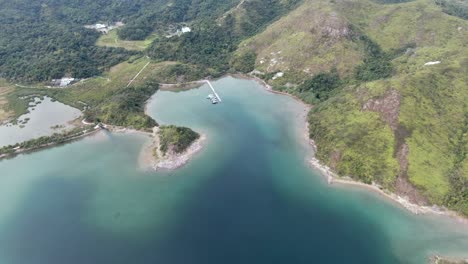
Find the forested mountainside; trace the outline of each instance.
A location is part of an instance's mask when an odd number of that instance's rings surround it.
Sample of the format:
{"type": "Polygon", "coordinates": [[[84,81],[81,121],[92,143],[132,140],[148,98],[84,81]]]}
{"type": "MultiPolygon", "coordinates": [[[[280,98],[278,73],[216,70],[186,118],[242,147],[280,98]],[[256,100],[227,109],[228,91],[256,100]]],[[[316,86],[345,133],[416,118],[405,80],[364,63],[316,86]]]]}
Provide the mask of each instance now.
{"type": "Polygon", "coordinates": [[[171,23],[184,22],[218,16],[239,2],[235,0],[209,1],[187,0],[158,0],[120,1],[88,0],[84,1],[64,0],[28,1],[24,0],[0,0],[0,7],[0,60],[0,77],[25,82],[43,81],[68,75],[79,78],[83,78],[97,75],[111,66],[123,61],[137,53],[121,49],[98,47],[94,45],[100,34],[94,30],[84,28],[85,24],[103,23],[121,21],[128,24],[118,32],[122,37],[130,39],[142,39],[158,28],[165,26],[171,23]]]}
{"type": "Polygon", "coordinates": [[[414,202],[444,205],[468,215],[468,162],[466,158],[468,142],[468,29],[466,1],[452,0],[191,0],[84,1],[64,0],[24,1],[0,0],[0,22],[4,25],[0,29],[0,77],[20,82],[36,82],[69,75],[79,78],[102,75],[68,89],[55,90],[45,89],[7,88],[11,98],[32,93],[46,94],[72,105],[84,102],[88,105],[87,115],[92,118],[122,125],[145,127],[155,124],[142,114],[141,104],[133,106],[125,99],[127,82],[149,61],[144,55],[151,59],[149,66],[128,92],[140,101],[149,96],[158,82],[177,82],[193,80],[208,76],[215,77],[230,72],[252,73],[268,82],[275,89],[290,93],[315,106],[309,114],[310,135],[318,147],[317,157],[337,172],[368,183],[373,182],[399,194],[407,196],[414,202]],[[83,25],[121,21],[126,25],[114,32],[116,40],[146,40],[149,44],[134,50],[94,45],[101,35],[83,25]],[[175,26],[190,26],[191,32],[167,36],[168,29],[175,26]]]}
{"type": "Polygon", "coordinates": [[[93,12],[81,12],[80,8],[68,7],[58,1],[19,1],[1,0],[0,5],[0,22],[2,26],[0,30],[0,77],[25,81],[41,81],[64,76],[68,73],[79,78],[97,75],[105,68],[128,58],[129,51],[103,48],[93,46],[98,37],[99,33],[91,30],[85,29],[82,24],[74,22],[74,20],[93,21],[97,15],[93,12]]]}

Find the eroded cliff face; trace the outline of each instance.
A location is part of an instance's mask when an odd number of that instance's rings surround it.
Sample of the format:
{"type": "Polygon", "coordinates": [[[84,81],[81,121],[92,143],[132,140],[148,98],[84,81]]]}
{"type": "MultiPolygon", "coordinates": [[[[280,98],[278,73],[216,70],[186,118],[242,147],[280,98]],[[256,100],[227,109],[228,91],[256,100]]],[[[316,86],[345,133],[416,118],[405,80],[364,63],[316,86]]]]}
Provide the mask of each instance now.
{"type": "Polygon", "coordinates": [[[312,24],[312,30],[311,28],[312,33],[319,32],[319,36],[323,38],[329,38],[333,41],[337,41],[344,38],[351,36],[351,31],[349,23],[339,16],[338,12],[332,12],[328,14],[320,14],[315,16],[312,24]]]}
{"type": "Polygon", "coordinates": [[[386,92],[384,96],[377,98],[369,99],[362,107],[362,111],[371,111],[378,112],[383,120],[389,125],[393,132],[397,130],[398,124],[398,119],[400,108],[400,104],[401,96],[397,91],[393,89],[387,92],[386,92]]]}

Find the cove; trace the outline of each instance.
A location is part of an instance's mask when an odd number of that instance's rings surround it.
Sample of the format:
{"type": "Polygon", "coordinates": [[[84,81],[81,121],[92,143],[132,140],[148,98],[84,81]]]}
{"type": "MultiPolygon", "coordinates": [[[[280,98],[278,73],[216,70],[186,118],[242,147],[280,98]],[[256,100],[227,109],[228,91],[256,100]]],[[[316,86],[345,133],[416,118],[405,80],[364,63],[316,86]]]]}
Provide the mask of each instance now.
{"type": "Polygon", "coordinates": [[[159,91],[148,104],[148,111],[159,123],[188,126],[208,136],[204,148],[186,166],[174,171],[147,172],[140,169],[138,157],[142,147],[148,139],[140,134],[115,134],[103,132],[76,142],[0,161],[0,263],[20,264],[65,263],[259,263],[425,263],[431,254],[468,257],[468,227],[448,218],[429,215],[421,216],[414,215],[371,192],[346,186],[329,187],[320,175],[306,165],[312,151],[303,137],[303,107],[291,98],[270,93],[254,81],[226,77],[213,83],[224,102],[213,107],[205,98],[210,91],[208,86],[181,92],[159,91]]]}

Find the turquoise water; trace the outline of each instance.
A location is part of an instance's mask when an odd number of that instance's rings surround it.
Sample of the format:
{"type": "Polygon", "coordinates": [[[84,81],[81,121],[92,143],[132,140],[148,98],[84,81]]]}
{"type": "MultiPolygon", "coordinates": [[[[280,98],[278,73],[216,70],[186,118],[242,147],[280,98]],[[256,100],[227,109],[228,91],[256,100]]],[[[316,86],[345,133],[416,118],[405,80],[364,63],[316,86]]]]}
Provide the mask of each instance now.
{"type": "Polygon", "coordinates": [[[205,98],[209,91],[207,86],[179,93],[161,91],[156,94],[147,109],[161,124],[185,125],[207,135],[206,146],[189,164],[175,171],[145,172],[139,168],[138,155],[147,138],[141,135],[101,133],[77,142],[18,157],[0,162],[0,263],[18,264],[41,263],[277,263],[424,263],[431,253],[468,257],[468,228],[449,219],[432,216],[415,216],[372,193],[349,187],[328,187],[320,176],[307,166],[306,159],[310,150],[302,136],[300,116],[304,111],[299,104],[287,97],[268,93],[255,82],[230,78],[225,78],[213,83],[223,100],[222,104],[212,106],[205,98]]]}

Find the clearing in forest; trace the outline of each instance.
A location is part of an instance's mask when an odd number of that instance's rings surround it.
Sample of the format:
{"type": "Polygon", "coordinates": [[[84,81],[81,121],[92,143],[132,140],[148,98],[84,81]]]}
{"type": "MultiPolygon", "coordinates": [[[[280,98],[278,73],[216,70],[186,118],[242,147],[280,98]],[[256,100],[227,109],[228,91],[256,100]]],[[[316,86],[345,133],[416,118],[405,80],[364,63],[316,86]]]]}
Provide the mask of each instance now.
{"type": "Polygon", "coordinates": [[[134,41],[122,40],[118,37],[117,32],[117,30],[111,30],[108,34],[104,34],[100,37],[96,43],[97,46],[113,47],[118,48],[123,48],[129,50],[136,50],[140,51],[146,49],[152,42],[156,37],[156,34],[154,34],[150,35],[147,39],[139,41],[134,41]]]}

